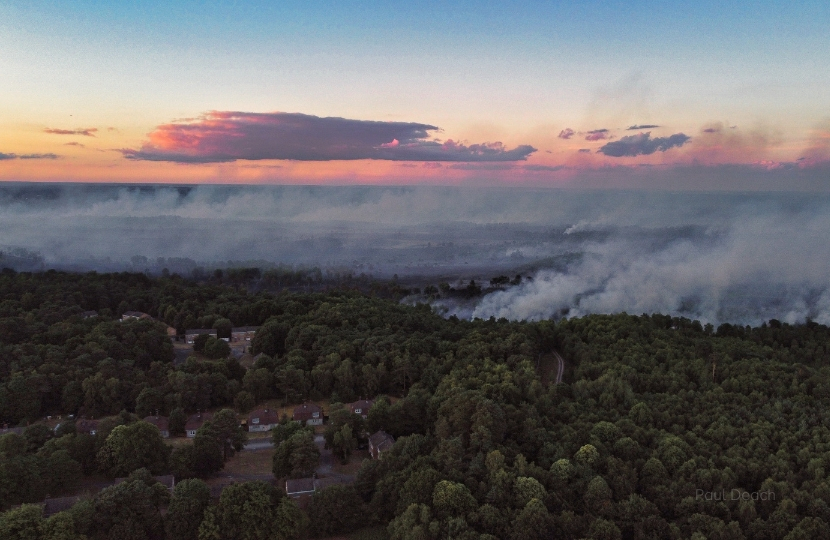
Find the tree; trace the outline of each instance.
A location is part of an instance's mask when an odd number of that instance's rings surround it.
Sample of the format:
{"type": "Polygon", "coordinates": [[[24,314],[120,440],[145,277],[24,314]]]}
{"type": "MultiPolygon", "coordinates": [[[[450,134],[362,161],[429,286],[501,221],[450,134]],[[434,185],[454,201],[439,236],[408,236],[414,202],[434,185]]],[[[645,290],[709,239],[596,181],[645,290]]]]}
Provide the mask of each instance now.
{"type": "Polygon", "coordinates": [[[349,533],[364,524],[366,515],[363,501],[351,485],[333,485],[315,493],[312,499],[308,512],[312,535],[320,536],[328,536],[349,533]]]}
{"type": "Polygon", "coordinates": [[[197,431],[193,443],[191,456],[190,468],[197,476],[206,477],[215,472],[221,470],[224,466],[224,455],[223,450],[224,444],[219,442],[220,435],[210,422],[206,422],[197,431]]]}
{"type": "Polygon", "coordinates": [[[200,525],[210,502],[210,488],[200,479],[187,479],[176,484],[165,518],[165,527],[168,537],[183,540],[197,540],[200,525]]]}
{"type": "Polygon", "coordinates": [[[296,432],[276,447],[274,455],[272,470],[275,478],[290,477],[296,478],[310,476],[318,466],[320,455],[319,450],[315,443],[313,434],[305,429],[296,432]]]}
{"type": "Polygon", "coordinates": [[[433,507],[441,514],[446,516],[450,515],[455,516],[462,515],[473,510],[477,507],[477,503],[467,487],[463,484],[453,482],[446,480],[441,480],[435,487],[433,493],[433,507]]]}
{"type": "Polygon", "coordinates": [[[230,485],[223,490],[218,504],[213,511],[207,512],[199,532],[199,539],[218,538],[224,540],[256,540],[291,539],[300,537],[304,531],[307,524],[304,516],[295,503],[282,492],[270,484],[258,481],[230,485]]]}
{"type": "Polygon", "coordinates": [[[127,425],[121,425],[113,429],[97,456],[101,469],[105,471],[112,477],[129,475],[132,471],[142,468],[146,468],[154,474],[160,474],[166,472],[170,449],[165,443],[157,427],[147,422],[142,421],[127,425]]]}
{"type": "Polygon", "coordinates": [[[228,343],[221,339],[214,338],[213,336],[209,336],[205,343],[204,347],[202,351],[205,356],[212,359],[218,359],[227,358],[230,354],[231,351],[228,343]]]}
{"type": "Polygon", "coordinates": [[[234,401],[234,407],[242,413],[246,413],[250,411],[256,405],[256,401],[254,395],[247,391],[243,390],[236,394],[234,401]]]}
{"type": "Polygon", "coordinates": [[[233,325],[229,319],[225,318],[219,318],[214,321],[213,327],[217,332],[217,337],[230,339],[232,331],[233,325]]]}
{"type": "Polygon", "coordinates": [[[169,502],[170,497],[167,488],[156,481],[146,469],[139,469],[131,474],[124,482],[104,489],[95,498],[91,525],[95,538],[101,538],[123,540],[162,540],[164,536],[164,525],[160,510],[169,502]]]}
{"type": "Polygon", "coordinates": [[[55,435],[52,429],[44,424],[34,424],[27,427],[26,428],[23,433],[23,438],[26,440],[27,452],[34,453],[55,435]]]}
{"type": "Polygon", "coordinates": [[[42,540],[43,536],[44,521],[42,514],[42,506],[33,504],[25,504],[17,508],[6,512],[0,515],[0,538],[7,540],[42,540]]]}
{"type": "Polygon", "coordinates": [[[168,421],[168,425],[171,436],[179,436],[185,434],[185,426],[187,421],[187,417],[183,409],[178,407],[171,411],[168,421]]]}
{"type": "Polygon", "coordinates": [[[510,537],[511,540],[541,540],[553,537],[552,522],[547,509],[542,502],[537,499],[533,498],[526,504],[513,523],[512,530],[510,537]]]}

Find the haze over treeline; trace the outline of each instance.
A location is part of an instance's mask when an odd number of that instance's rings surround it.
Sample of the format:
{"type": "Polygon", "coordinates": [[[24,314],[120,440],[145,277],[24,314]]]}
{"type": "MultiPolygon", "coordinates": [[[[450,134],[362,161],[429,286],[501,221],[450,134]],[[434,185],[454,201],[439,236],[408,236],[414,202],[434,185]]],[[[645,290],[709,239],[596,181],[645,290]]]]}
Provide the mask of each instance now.
{"type": "Polygon", "coordinates": [[[794,323],[808,318],[830,324],[830,246],[830,199],[827,195],[780,193],[690,193],[446,187],[192,186],[60,184],[3,184],[0,188],[0,265],[21,269],[113,270],[191,272],[194,268],[248,265],[337,268],[385,279],[395,274],[411,283],[462,285],[472,279],[485,283],[497,275],[524,275],[523,282],[462,303],[447,298],[436,300],[448,313],[466,317],[532,319],[614,312],[675,314],[714,323],[725,322],[756,324],[771,317],[794,323]]]}

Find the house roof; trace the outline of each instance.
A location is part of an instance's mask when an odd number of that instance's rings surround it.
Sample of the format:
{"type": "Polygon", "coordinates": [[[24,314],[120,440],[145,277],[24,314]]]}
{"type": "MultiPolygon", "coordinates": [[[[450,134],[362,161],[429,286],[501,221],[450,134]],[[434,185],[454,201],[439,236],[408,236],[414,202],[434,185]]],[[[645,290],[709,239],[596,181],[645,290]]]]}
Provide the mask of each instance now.
{"type": "Polygon", "coordinates": [[[253,332],[257,331],[259,327],[257,326],[246,326],[242,327],[236,327],[232,328],[232,333],[253,332]]]}
{"type": "Polygon", "coordinates": [[[356,409],[360,409],[362,411],[361,414],[367,414],[369,410],[375,402],[372,400],[367,400],[363,399],[347,404],[351,412],[354,413],[356,409]]]}
{"type": "Polygon", "coordinates": [[[212,418],[212,413],[207,412],[203,413],[199,413],[191,415],[188,419],[185,426],[185,430],[188,431],[195,430],[202,426],[204,422],[212,418]]]}
{"type": "Polygon", "coordinates": [[[286,480],[286,493],[289,495],[303,493],[312,493],[315,489],[315,482],[313,478],[303,478],[299,479],[292,479],[286,480]]]}
{"type": "Polygon", "coordinates": [[[216,335],[218,330],[212,329],[187,329],[185,332],[186,335],[200,335],[204,334],[211,335],[216,335]]]}
{"type": "Polygon", "coordinates": [[[318,413],[318,417],[322,417],[322,409],[315,404],[311,403],[303,403],[303,404],[294,408],[293,413],[293,420],[308,420],[314,418],[313,413],[318,413]]]}
{"type": "Polygon", "coordinates": [[[123,313],[122,317],[127,317],[146,318],[150,318],[152,317],[148,314],[143,312],[135,311],[127,311],[123,313]]]}
{"type": "Polygon", "coordinates": [[[384,431],[380,430],[369,437],[369,443],[375,448],[383,450],[387,449],[393,445],[395,441],[393,437],[384,431]]]}
{"type": "Polygon", "coordinates": [[[254,424],[253,419],[258,419],[260,420],[256,423],[260,425],[267,424],[275,424],[279,423],[280,419],[278,413],[271,409],[259,409],[252,411],[249,415],[249,424],[254,424]]]}
{"type": "Polygon", "coordinates": [[[169,431],[169,422],[168,417],[162,416],[148,416],[143,419],[144,421],[154,425],[161,431],[169,431]]]}
{"type": "Polygon", "coordinates": [[[98,315],[97,311],[91,310],[89,311],[85,311],[79,314],[81,318],[85,319],[87,318],[94,317],[98,316],[98,315]]]}
{"type": "Polygon", "coordinates": [[[70,497],[52,498],[48,498],[43,501],[44,512],[44,516],[48,517],[62,511],[68,510],[78,502],[81,500],[80,496],[68,496],[70,497]]]}

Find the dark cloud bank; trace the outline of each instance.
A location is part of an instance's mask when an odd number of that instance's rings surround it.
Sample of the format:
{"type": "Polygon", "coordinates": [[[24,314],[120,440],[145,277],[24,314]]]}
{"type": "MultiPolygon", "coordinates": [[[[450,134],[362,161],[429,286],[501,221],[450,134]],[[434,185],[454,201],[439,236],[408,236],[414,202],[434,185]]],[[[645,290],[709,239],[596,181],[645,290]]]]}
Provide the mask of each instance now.
{"type": "Polygon", "coordinates": [[[329,117],[325,118],[297,113],[259,113],[214,111],[194,121],[162,125],[149,135],[150,140],[139,149],[125,149],[121,151],[127,159],[192,163],[203,163],[269,159],[314,161],[371,159],[402,161],[429,161],[480,162],[523,160],[537,149],[525,144],[509,150],[501,142],[472,144],[466,144],[452,140],[440,141],[429,138],[440,129],[434,125],[406,122],[382,122],[329,117]]]}
{"type": "Polygon", "coordinates": [[[649,193],[642,191],[594,191],[522,189],[315,187],[191,187],[0,184],[0,266],[33,259],[43,268],[159,271],[161,264],[184,274],[197,265],[224,266],[235,262],[345,268],[382,278],[396,274],[412,283],[484,281],[501,274],[531,276],[521,284],[463,303],[440,303],[439,308],[464,316],[534,319],[591,313],[662,312],[713,322],[757,323],[770,317],[797,323],[808,318],[830,324],[830,196],[813,194],[649,193]]]}

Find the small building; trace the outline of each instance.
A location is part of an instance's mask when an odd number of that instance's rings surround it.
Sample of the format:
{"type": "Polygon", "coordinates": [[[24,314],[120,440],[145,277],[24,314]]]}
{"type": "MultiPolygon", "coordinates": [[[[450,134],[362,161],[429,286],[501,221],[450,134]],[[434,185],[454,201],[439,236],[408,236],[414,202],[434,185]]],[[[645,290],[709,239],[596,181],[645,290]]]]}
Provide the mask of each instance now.
{"type": "Polygon", "coordinates": [[[254,337],[259,327],[251,326],[247,326],[241,327],[232,328],[231,335],[231,342],[240,342],[251,341],[254,337]]]}
{"type": "Polygon", "coordinates": [[[93,436],[97,434],[98,426],[98,421],[90,419],[81,419],[76,422],[76,432],[79,433],[93,435],[93,436]]]}
{"type": "Polygon", "coordinates": [[[351,413],[359,415],[366,419],[368,418],[369,409],[373,406],[374,402],[373,400],[367,400],[363,399],[354,402],[347,405],[351,413]]]}
{"type": "Polygon", "coordinates": [[[65,511],[70,509],[81,500],[81,496],[74,496],[55,498],[48,498],[43,501],[43,513],[44,517],[49,517],[62,511],[65,511]]]}
{"type": "Polygon", "coordinates": [[[189,417],[187,421],[185,426],[186,436],[189,438],[194,438],[198,429],[208,420],[212,419],[212,413],[204,412],[206,413],[197,413],[189,417]]]}
{"type": "Polygon", "coordinates": [[[293,415],[293,420],[308,425],[323,425],[323,414],[320,406],[310,403],[304,403],[301,405],[294,408],[293,415]]]}
{"type": "Polygon", "coordinates": [[[98,312],[94,310],[88,310],[90,311],[85,311],[79,314],[80,318],[83,319],[87,319],[91,318],[96,317],[98,316],[98,312]]]}
{"type": "Polygon", "coordinates": [[[185,331],[185,339],[187,344],[191,344],[195,343],[196,338],[200,335],[207,335],[212,337],[217,338],[217,331],[214,329],[189,329],[185,331]]]}
{"type": "Polygon", "coordinates": [[[163,438],[169,438],[169,422],[168,417],[156,415],[151,415],[153,416],[148,416],[143,419],[144,421],[154,425],[158,428],[163,438]]]}
{"type": "Polygon", "coordinates": [[[303,478],[299,479],[292,479],[286,480],[285,486],[286,494],[292,498],[299,498],[305,495],[312,495],[315,491],[315,483],[313,478],[303,478]]]}
{"type": "Polygon", "coordinates": [[[369,450],[370,454],[373,459],[380,459],[382,453],[389,450],[393,446],[395,441],[393,437],[384,431],[383,430],[377,432],[369,437],[369,450]]]}
{"type": "Polygon", "coordinates": [[[276,411],[265,409],[259,409],[249,413],[248,431],[253,432],[265,432],[269,431],[279,424],[280,419],[276,411]]]}
{"type": "Polygon", "coordinates": [[[143,312],[133,311],[128,311],[122,314],[121,320],[122,322],[130,320],[153,319],[149,314],[143,312]]]}

